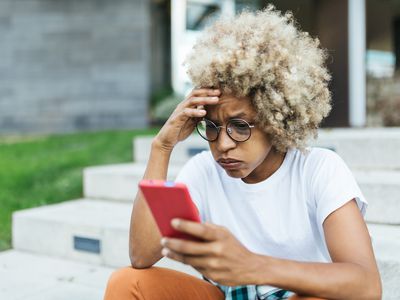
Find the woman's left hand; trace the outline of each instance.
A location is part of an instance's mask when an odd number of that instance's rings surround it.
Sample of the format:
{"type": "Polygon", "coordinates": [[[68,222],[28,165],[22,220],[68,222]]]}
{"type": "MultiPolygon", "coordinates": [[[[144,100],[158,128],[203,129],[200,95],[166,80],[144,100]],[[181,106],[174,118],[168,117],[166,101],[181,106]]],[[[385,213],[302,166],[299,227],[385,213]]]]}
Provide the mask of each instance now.
{"type": "Polygon", "coordinates": [[[239,285],[254,284],[254,280],[256,273],[260,266],[258,256],[247,249],[237,240],[229,230],[224,227],[208,223],[200,223],[178,219],[173,219],[171,225],[178,231],[186,233],[204,240],[199,242],[172,238],[162,238],[161,243],[163,247],[162,254],[177,261],[190,265],[207,278],[212,280],[220,284],[230,286],[239,285]]]}

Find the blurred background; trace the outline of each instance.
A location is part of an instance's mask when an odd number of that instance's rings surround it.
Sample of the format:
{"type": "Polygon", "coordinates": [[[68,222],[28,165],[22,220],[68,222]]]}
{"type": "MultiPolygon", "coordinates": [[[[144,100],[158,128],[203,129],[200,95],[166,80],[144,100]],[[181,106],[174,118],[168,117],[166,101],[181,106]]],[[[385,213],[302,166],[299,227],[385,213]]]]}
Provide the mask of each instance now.
{"type": "MultiPolygon", "coordinates": [[[[8,278],[0,287],[0,299],[62,299],[55,296],[60,289],[59,285],[46,296],[32,297],[25,288],[19,288],[13,282],[24,282],[33,289],[44,289],[42,281],[32,282],[32,278],[47,276],[48,282],[74,282],[77,275],[53,274],[55,261],[37,260],[39,256],[23,256],[19,251],[67,259],[67,267],[60,261],[60,268],[69,268],[71,260],[97,265],[98,269],[88,268],[86,274],[103,274],[98,286],[80,290],[77,286],[65,285],[67,299],[100,299],[106,279],[113,268],[129,263],[126,256],[127,232],[131,202],[136,191],[136,184],[143,174],[151,139],[191,87],[182,64],[183,60],[202,30],[220,16],[233,16],[244,9],[258,10],[272,3],[281,11],[292,11],[300,27],[319,39],[329,54],[327,64],[333,78],[330,84],[333,97],[333,111],[321,126],[329,132],[334,132],[333,136],[321,136],[325,146],[335,148],[350,166],[371,203],[371,213],[367,220],[371,224],[384,224],[392,227],[369,228],[389,237],[381,249],[400,249],[400,232],[400,220],[398,216],[400,187],[400,163],[396,154],[400,143],[400,95],[400,0],[112,0],[0,0],[0,252],[0,278],[8,278]],[[37,271],[44,266],[47,275],[27,275],[18,268],[22,263],[37,271]],[[40,268],[31,267],[35,260],[40,268]],[[108,233],[113,228],[121,231],[108,233]]],[[[399,280],[400,260],[399,255],[380,261],[387,286],[395,287],[399,280]]],[[[176,174],[186,159],[204,148],[196,142],[181,151],[172,172],[176,174]]],[[[400,299],[398,288],[392,288],[392,296],[384,299],[400,299]]],[[[70,269],[82,271],[84,267],[75,265],[70,269]]]]}
{"type": "Polygon", "coordinates": [[[328,64],[333,76],[332,85],[334,109],[324,126],[396,126],[400,124],[399,90],[397,83],[396,71],[400,65],[400,0],[373,0],[355,1],[353,7],[345,0],[281,0],[277,1],[245,0],[148,0],[117,0],[113,1],[91,0],[80,1],[76,0],[1,0],[0,5],[0,134],[13,134],[71,132],[90,130],[141,128],[148,126],[157,119],[164,119],[171,96],[184,94],[190,86],[181,63],[185,55],[202,29],[220,15],[233,15],[245,8],[258,9],[272,3],[282,11],[291,10],[302,29],[320,38],[323,47],[329,49],[330,57],[328,64]]]}

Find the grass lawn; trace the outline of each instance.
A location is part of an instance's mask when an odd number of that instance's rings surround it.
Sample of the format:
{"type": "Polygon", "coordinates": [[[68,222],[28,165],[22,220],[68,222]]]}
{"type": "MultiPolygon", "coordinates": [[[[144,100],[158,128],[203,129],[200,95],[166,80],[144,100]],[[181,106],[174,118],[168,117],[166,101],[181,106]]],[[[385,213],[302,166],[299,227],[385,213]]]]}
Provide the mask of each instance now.
{"type": "Polygon", "coordinates": [[[14,137],[0,136],[0,251],[11,247],[11,216],[13,211],[74,199],[82,196],[82,171],[84,167],[89,166],[132,161],[132,140],[134,136],[154,134],[158,132],[159,128],[144,130],[116,131],[97,132],[29,137],[14,137]]]}

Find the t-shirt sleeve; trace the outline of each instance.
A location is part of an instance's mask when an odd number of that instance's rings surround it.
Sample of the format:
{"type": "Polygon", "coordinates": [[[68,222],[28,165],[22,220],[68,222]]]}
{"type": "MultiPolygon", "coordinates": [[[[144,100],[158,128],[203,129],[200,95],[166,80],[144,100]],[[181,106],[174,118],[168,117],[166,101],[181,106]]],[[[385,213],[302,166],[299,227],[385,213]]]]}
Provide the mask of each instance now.
{"type": "Polygon", "coordinates": [[[206,177],[206,161],[206,157],[207,153],[203,152],[192,157],[182,168],[179,172],[175,180],[176,182],[180,182],[186,184],[192,199],[197,208],[199,212],[201,221],[204,222],[205,218],[204,209],[206,177]]]}
{"type": "Polygon", "coordinates": [[[316,209],[316,216],[318,228],[323,238],[324,236],[323,223],[330,214],[350,201],[355,199],[362,215],[365,216],[366,210],[368,204],[363,195],[352,173],[340,156],[330,150],[320,150],[321,155],[315,160],[313,170],[311,177],[311,185],[313,197],[316,209]]]}

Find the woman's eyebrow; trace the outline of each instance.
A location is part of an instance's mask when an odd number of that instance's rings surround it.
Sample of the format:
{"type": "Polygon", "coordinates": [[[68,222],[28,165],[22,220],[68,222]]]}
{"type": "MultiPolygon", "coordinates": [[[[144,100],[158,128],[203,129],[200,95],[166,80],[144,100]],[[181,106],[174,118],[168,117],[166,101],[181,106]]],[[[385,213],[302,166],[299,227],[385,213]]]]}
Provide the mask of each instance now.
{"type": "Polygon", "coordinates": [[[229,117],[229,119],[233,119],[238,118],[247,117],[247,114],[244,112],[240,112],[242,113],[239,113],[233,116],[229,117]]]}
{"type": "MultiPolygon", "coordinates": [[[[228,117],[227,120],[237,119],[238,118],[243,118],[243,117],[245,118],[249,116],[244,112],[242,112],[237,114],[236,114],[228,117]]],[[[216,120],[210,116],[208,116],[207,119],[208,119],[214,123],[218,123],[220,122],[216,120]]]]}

